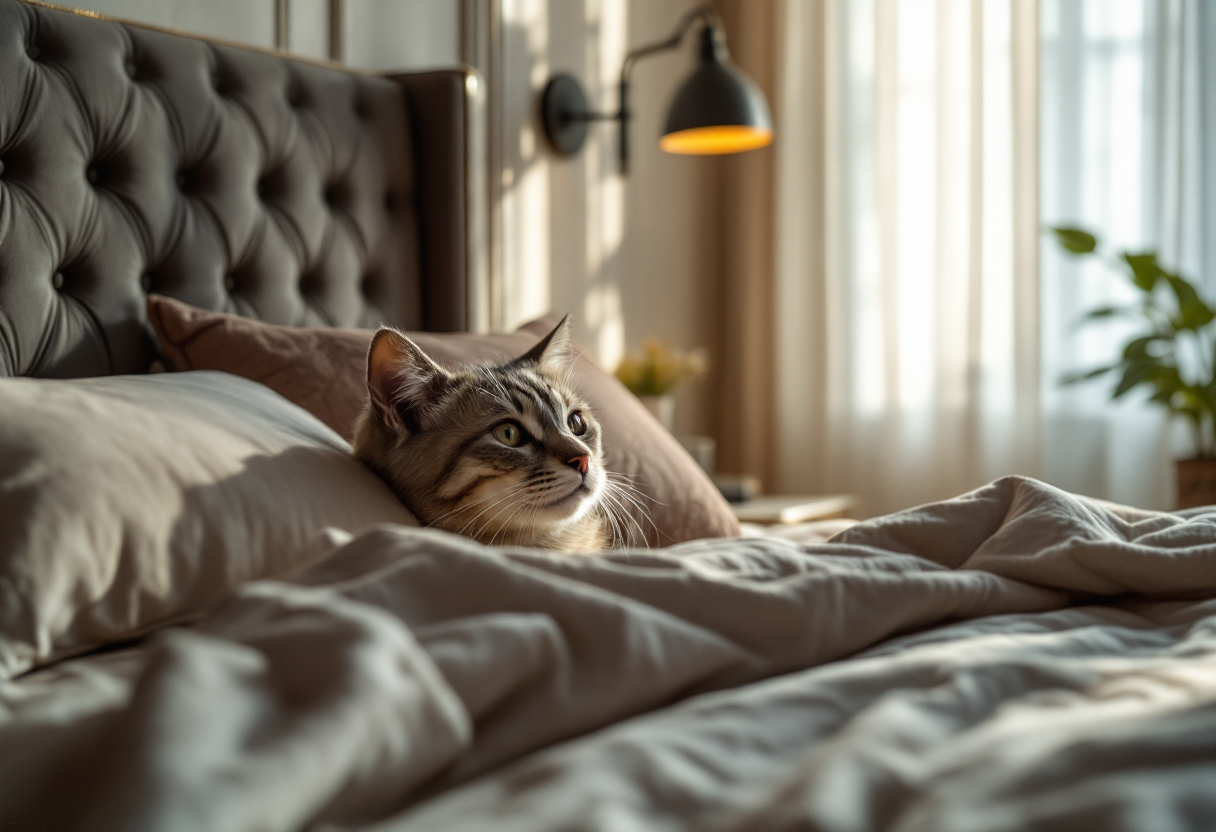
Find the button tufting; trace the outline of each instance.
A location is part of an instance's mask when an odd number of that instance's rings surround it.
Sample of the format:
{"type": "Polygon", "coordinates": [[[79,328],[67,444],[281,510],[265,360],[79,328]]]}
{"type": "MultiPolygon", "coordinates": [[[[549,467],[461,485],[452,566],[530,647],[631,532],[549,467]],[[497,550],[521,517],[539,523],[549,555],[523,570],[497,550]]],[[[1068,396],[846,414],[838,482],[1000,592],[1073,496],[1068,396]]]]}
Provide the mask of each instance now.
{"type": "Polygon", "coordinates": [[[269,186],[266,177],[262,177],[257,180],[256,187],[257,194],[260,199],[265,200],[269,191],[269,186]]]}
{"type": "Polygon", "coordinates": [[[124,66],[126,74],[132,79],[136,78],[138,74],[138,68],[133,58],[126,61],[124,66]]]}
{"type": "Polygon", "coordinates": [[[30,44],[27,48],[27,56],[32,60],[37,60],[41,54],[40,48],[34,44],[30,44]]]}
{"type": "Polygon", "coordinates": [[[335,203],[337,195],[337,188],[334,184],[326,188],[324,192],[324,201],[331,206],[335,203]]]}
{"type": "Polygon", "coordinates": [[[189,178],[185,172],[178,172],[175,177],[175,181],[178,189],[182,191],[186,191],[189,183],[189,178]]]}
{"type": "Polygon", "coordinates": [[[1,161],[0,159],[0,176],[2,176],[5,170],[5,166],[2,159],[1,161]]]}
{"type": "Polygon", "coordinates": [[[62,290],[65,281],[63,273],[60,271],[56,271],[51,278],[52,287],[56,290],[62,290]]]}
{"type": "Polygon", "coordinates": [[[224,287],[228,293],[232,293],[235,291],[237,283],[236,279],[234,275],[228,274],[224,280],[224,287]]]}
{"type": "Polygon", "coordinates": [[[147,293],[151,291],[154,285],[153,275],[149,273],[146,273],[140,277],[140,284],[144,292],[147,293]]]}
{"type": "Polygon", "coordinates": [[[90,165],[86,170],[86,178],[89,183],[94,186],[97,186],[101,178],[100,169],[95,165],[90,165]]]}

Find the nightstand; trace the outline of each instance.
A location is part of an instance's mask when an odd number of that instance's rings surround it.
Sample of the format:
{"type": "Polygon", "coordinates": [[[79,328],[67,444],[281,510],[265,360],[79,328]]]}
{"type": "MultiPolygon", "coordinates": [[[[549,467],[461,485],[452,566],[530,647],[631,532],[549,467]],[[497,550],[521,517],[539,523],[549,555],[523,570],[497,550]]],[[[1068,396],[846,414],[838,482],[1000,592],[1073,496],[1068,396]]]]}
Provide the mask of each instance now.
{"type": "Polygon", "coordinates": [[[800,496],[779,495],[775,496],[763,496],[742,502],[730,504],[738,520],[744,522],[772,525],[800,523],[819,520],[845,518],[852,509],[855,501],[851,495],[834,495],[800,496]]]}

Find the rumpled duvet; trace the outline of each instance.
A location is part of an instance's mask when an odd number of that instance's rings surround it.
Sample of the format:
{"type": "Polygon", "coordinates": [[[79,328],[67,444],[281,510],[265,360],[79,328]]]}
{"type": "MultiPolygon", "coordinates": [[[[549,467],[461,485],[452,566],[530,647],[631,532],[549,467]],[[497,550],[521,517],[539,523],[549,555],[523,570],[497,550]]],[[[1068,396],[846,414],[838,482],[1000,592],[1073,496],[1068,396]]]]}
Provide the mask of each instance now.
{"type": "Polygon", "coordinates": [[[193,626],[166,629],[139,646],[69,660],[0,685],[0,829],[111,830],[632,830],[790,830],[986,832],[1000,830],[1216,830],[1216,508],[1180,514],[1138,512],[1070,495],[1032,480],[1011,476],[956,499],[868,521],[815,546],[766,537],[698,541],[667,549],[584,557],[490,548],[445,533],[392,526],[340,537],[327,559],[292,580],[247,583],[193,626]]]}

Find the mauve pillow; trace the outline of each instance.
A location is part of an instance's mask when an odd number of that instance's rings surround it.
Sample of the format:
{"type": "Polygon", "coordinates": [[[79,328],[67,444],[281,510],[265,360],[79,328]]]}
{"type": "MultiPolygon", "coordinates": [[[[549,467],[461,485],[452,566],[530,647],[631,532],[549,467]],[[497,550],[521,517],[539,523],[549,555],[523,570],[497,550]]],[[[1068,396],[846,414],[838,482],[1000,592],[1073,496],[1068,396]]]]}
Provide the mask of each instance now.
{"type": "MultiPolygon", "coordinates": [[[[165,354],[176,370],[219,369],[261,382],[306,409],[349,439],[366,397],[365,362],[372,332],[366,330],[303,328],[273,325],[242,317],[199,309],[169,298],[153,295],[148,300],[148,312],[165,354]]],[[[663,546],[694,539],[740,535],[734,515],[713,484],[682,447],[616,378],[602,371],[584,354],[574,367],[573,382],[594,409],[603,427],[606,468],[629,477],[642,494],[654,525],[644,524],[648,546],[663,546]]],[[[466,363],[509,358],[522,354],[558,323],[556,318],[544,318],[525,325],[515,332],[481,335],[462,333],[407,333],[438,364],[450,368],[466,363]]]]}
{"type": "Polygon", "coordinates": [[[226,373],[204,372],[71,380],[0,378],[0,680],[49,661],[195,617],[243,581],[287,574],[310,563],[327,548],[323,531],[331,527],[354,533],[381,523],[417,524],[388,487],[351,456],[349,445],[314,417],[260,384],[226,373]]]}

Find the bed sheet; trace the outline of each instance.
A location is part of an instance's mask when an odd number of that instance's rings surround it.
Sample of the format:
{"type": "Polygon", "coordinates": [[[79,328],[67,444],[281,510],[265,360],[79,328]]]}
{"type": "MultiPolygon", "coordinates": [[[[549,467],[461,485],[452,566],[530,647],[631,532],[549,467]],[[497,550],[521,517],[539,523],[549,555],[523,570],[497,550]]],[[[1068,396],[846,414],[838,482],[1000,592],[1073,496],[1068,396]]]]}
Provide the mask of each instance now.
{"type": "Polygon", "coordinates": [[[692,542],[672,549],[581,558],[527,551],[493,550],[444,533],[390,526],[339,540],[331,556],[297,580],[249,583],[194,627],[165,630],[142,648],[73,660],[0,685],[0,829],[690,829],[960,830],[1077,829],[1203,830],[1216,822],[1216,511],[1176,515],[1125,511],[1021,478],[1006,478],[961,498],[859,524],[818,545],[766,537],[692,542]]]}

